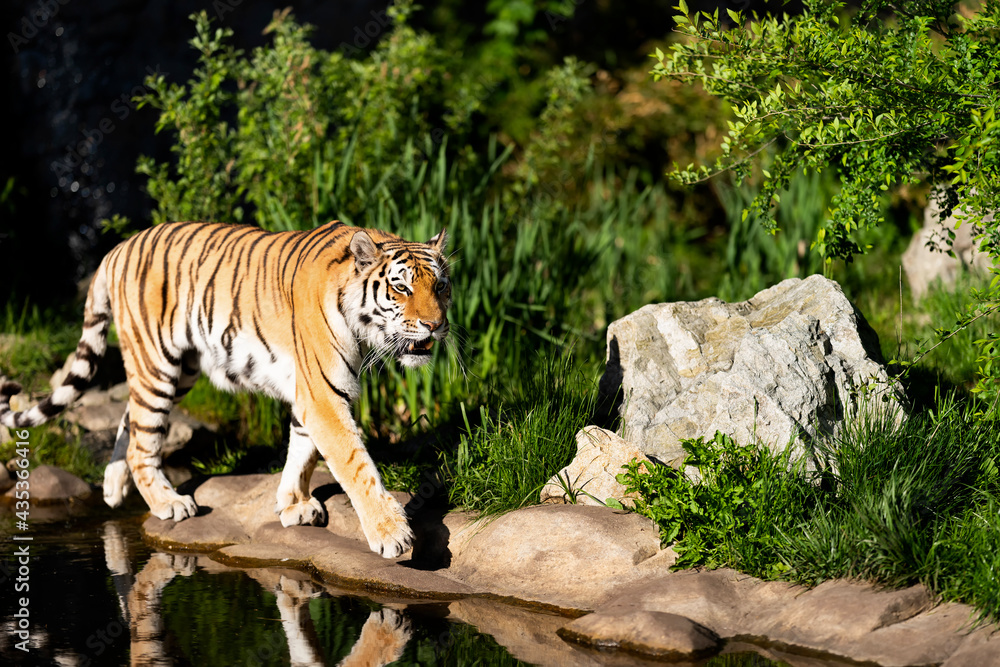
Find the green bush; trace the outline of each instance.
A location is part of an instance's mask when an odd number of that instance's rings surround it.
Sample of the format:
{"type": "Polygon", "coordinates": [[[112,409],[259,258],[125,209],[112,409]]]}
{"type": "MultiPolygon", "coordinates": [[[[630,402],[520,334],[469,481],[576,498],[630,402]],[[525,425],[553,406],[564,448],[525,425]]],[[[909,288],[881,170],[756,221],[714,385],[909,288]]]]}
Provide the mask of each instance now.
{"type": "Polygon", "coordinates": [[[777,548],[784,532],[795,528],[810,502],[812,493],[808,482],[799,471],[790,472],[788,454],[775,455],[765,446],[738,446],[730,436],[718,433],[707,443],[704,438],[682,441],[686,455],[681,469],[633,461],[619,477],[628,494],[636,494],[635,511],[654,520],[660,526],[662,543],[672,545],[678,556],[676,567],[711,567],[730,566],[770,579],[777,578],[788,569],[781,559],[777,548]],[[697,469],[701,479],[696,483],[682,471],[689,466],[697,469]]]}

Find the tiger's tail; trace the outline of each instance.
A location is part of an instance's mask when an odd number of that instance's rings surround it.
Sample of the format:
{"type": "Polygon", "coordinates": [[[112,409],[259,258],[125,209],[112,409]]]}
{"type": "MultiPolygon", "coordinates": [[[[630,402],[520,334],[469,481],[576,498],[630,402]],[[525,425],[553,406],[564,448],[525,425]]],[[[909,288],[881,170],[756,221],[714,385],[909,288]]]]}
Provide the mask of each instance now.
{"type": "Polygon", "coordinates": [[[10,410],[10,398],[21,391],[21,386],[15,382],[0,383],[0,424],[9,428],[33,427],[44,423],[74,403],[88,386],[94,377],[107,348],[107,335],[111,319],[111,307],[105,263],[102,262],[91,282],[85,308],[83,329],[70,370],[60,386],[55,388],[51,395],[29,410],[18,412],[10,410]]]}

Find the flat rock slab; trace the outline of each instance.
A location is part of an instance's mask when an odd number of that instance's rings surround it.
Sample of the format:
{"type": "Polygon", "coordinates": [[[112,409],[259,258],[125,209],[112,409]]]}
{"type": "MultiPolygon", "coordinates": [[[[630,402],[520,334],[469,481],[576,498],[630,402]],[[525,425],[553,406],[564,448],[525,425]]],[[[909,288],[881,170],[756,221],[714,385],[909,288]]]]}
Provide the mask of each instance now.
{"type": "MultiPolygon", "coordinates": [[[[449,615],[494,636],[516,656],[537,664],[626,664],[635,657],[691,661],[742,640],[765,641],[774,646],[893,667],[936,664],[958,667],[1000,664],[1000,640],[989,635],[994,627],[971,630],[975,612],[965,604],[934,605],[923,586],[885,592],[855,581],[831,581],[812,589],[781,582],[767,582],[729,570],[670,572],[676,556],[670,549],[659,550],[659,533],[654,523],[633,513],[583,505],[543,505],[523,509],[480,522],[459,511],[443,516],[417,511],[411,521],[422,557],[385,559],[369,551],[352,508],[327,472],[316,472],[312,494],[323,502],[331,518],[326,526],[281,527],[272,509],[279,475],[218,476],[202,483],[193,493],[203,512],[180,523],[149,518],[142,526],[148,539],[161,546],[210,552],[215,562],[247,568],[294,568],[314,574],[340,589],[361,590],[378,599],[450,600],[449,615]],[[497,598],[526,606],[497,605],[497,598]],[[562,643],[557,632],[574,643],[562,643]],[[539,609],[557,613],[538,615],[539,609]]],[[[824,664],[822,657],[790,660],[800,666],[824,664]]],[[[411,500],[407,494],[396,494],[404,505],[411,500]]],[[[409,504],[412,512],[422,504],[416,498],[409,504]]]]}
{"type": "MultiPolygon", "coordinates": [[[[193,491],[200,515],[178,523],[149,517],[142,527],[149,541],[164,547],[215,552],[227,563],[290,563],[313,570],[344,587],[416,597],[455,598],[476,594],[514,598],[560,609],[587,609],[624,582],[636,580],[658,571],[667,572],[673,559],[651,558],[660,554],[658,528],[649,520],[632,513],[603,508],[568,505],[530,508],[478,523],[465,513],[452,513],[429,523],[417,516],[412,522],[417,538],[414,551],[422,556],[384,559],[369,550],[354,509],[328,472],[318,470],[311,483],[312,494],[323,502],[329,518],[326,526],[281,527],[272,508],[280,474],[267,474],[212,477],[193,491]]],[[[406,506],[411,496],[396,492],[397,499],[406,506]]]]}
{"type": "Polygon", "coordinates": [[[575,609],[588,609],[623,584],[640,578],[643,574],[636,566],[659,552],[659,530],[652,521],[633,513],[579,505],[550,505],[531,507],[509,513],[484,524],[476,524],[457,536],[458,546],[452,549],[451,574],[475,587],[501,595],[575,609]]]}

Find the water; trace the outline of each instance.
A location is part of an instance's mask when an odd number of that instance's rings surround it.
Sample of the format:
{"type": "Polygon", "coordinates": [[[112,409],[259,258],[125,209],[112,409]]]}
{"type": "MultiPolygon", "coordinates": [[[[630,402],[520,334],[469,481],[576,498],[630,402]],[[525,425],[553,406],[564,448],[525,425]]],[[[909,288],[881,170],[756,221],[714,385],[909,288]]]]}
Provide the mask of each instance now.
{"type": "MultiPolygon", "coordinates": [[[[81,517],[31,524],[31,542],[13,542],[14,520],[9,514],[0,518],[0,591],[0,664],[87,666],[92,665],[183,665],[208,666],[251,665],[525,665],[658,665],[622,654],[589,652],[561,641],[554,633],[567,619],[477,598],[452,603],[389,599],[371,600],[340,591],[295,570],[268,568],[234,569],[215,562],[204,554],[167,552],[149,548],[141,538],[142,505],[135,502],[128,512],[91,509],[81,517]],[[27,591],[14,592],[18,576],[15,549],[28,543],[31,556],[27,591]],[[21,596],[28,597],[29,653],[18,650],[17,630],[21,596]]],[[[745,646],[736,652],[692,664],[708,667],[762,667],[779,664],[745,646]]]]}

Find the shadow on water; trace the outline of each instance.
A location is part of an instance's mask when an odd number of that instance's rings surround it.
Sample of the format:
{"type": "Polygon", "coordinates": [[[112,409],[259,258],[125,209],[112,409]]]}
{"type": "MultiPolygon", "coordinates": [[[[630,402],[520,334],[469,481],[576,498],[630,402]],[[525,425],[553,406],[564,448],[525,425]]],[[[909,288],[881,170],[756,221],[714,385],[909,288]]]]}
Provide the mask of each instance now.
{"type": "MultiPolygon", "coordinates": [[[[135,507],[129,516],[101,511],[76,518],[31,526],[29,590],[11,594],[17,577],[10,517],[0,517],[0,540],[3,544],[0,576],[0,664],[88,666],[93,665],[343,665],[347,666],[402,665],[660,665],[622,654],[587,651],[562,642],[554,633],[567,619],[477,598],[445,602],[361,598],[317,581],[301,571],[277,568],[232,569],[202,554],[165,552],[152,549],[141,540],[141,508],[135,507]],[[18,597],[29,597],[30,653],[17,650],[18,597]]],[[[762,667],[780,664],[748,647],[730,647],[731,653],[696,663],[702,667],[762,667]]]]}

